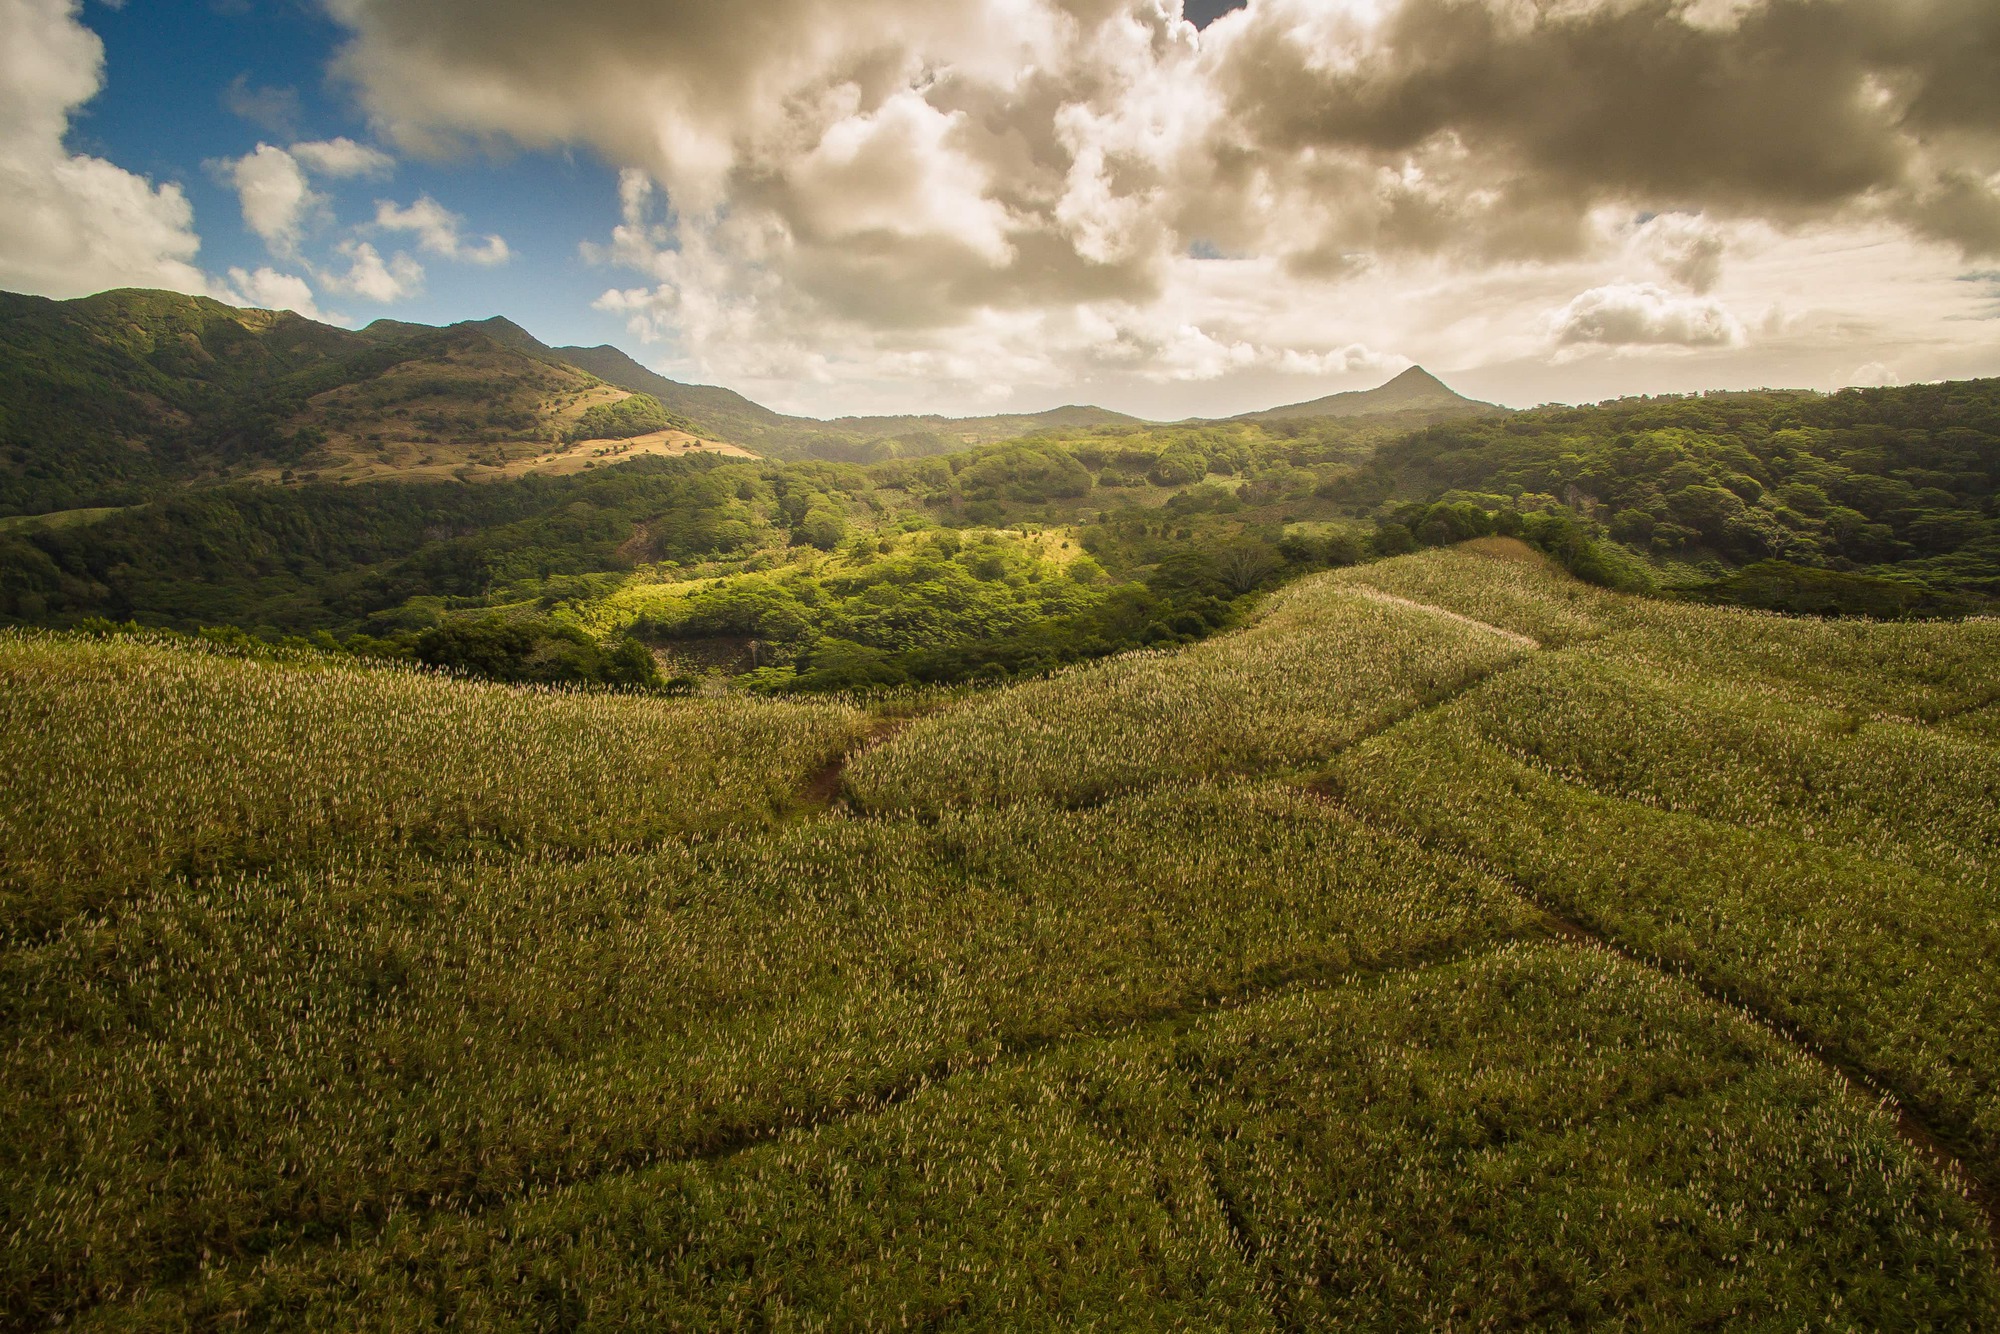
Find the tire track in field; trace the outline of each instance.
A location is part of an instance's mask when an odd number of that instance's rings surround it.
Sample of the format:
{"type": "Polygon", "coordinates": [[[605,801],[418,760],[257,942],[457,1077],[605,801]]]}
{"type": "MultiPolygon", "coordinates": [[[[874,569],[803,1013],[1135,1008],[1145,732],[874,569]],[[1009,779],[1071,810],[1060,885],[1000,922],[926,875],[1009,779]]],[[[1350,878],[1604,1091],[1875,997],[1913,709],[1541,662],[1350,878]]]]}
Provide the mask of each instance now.
{"type": "Polygon", "coordinates": [[[799,798],[810,809],[827,810],[840,802],[846,769],[851,763],[869,750],[885,744],[914,722],[922,715],[875,718],[867,734],[811,776],[799,790],[799,798]]]}
{"type": "MultiPolygon", "coordinates": [[[[1553,908],[1511,875],[1460,846],[1439,843],[1414,831],[1366,818],[1316,782],[1303,790],[1367,827],[1407,839],[1430,852],[1454,856],[1479,869],[1537,913],[1554,936],[1576,944],[1602,949],[1639,966],[1690,985],[1704,996],[1747,1017],[1795,1051],[1833,1075],[1858,1096],[1889,1111],[1898,1136],[1973,1203],[1985,1221],[1996,1266],[2000,1268],[2000,1195],[1947,1144],[1943,1136],[1911,1109],[1905,1095],[1892,1082],[1863,1065],[1823,1048],[1807,1028],[1769,1013],[1726,984],[1706,978],[1688,966],[1653,958],[1553,908]]],[[[1350,742],[1345,751],[1459,699],[1490,679],[1527,661],[1522,657],[1493,667],[1440,698],[1413,709],[1350,742]]],[[[1354,591],[1473,625],[1539,649],[1543,646],[1529,637],[1443,609],[1357,585],[1354,591]]]]}
{"type": "Polygon", "coordinates": [[[1957,1186],[1981,1213],[1993,1243],[1996,1266],[2000,1266],[2000,1200],[1930,1126],[1912,1112],[1893,1087],[1863,1067],[1823,1048],[1809,1031],[1799,1025],[1762,1011],[1734,990],[1691,971],[1649,957],[1540,903],[1511,881],[1502,882],[1540,912],[1558,938],[1603,951],[1693,987],[1711,1001],[1735,1010],[1841,1081],[1852,1093],[1890,1113],[1898,1136],[1928,1162],[1943,1178],[1957,1186]]]}
{"type": "MultiPolygon", "coordinates": [[[[1504,933],[1435,941],[1359,963],[1343,952],[1264,966],[1228,983],[1191,987],[1176,996],[1120,1014],[1084,1015],[1062,1030],[996,1037],[988,1050],[948,1054],[859,1092],[784,1114],[726,1124],[677,1146],[614,1156],[584,1172],[527,1175],[510,1188],[462,1195],[399,1198],[387,1217],[365,1206],[348,1226],[310,1238],[273,1236],[267,1246],[243,1251],[227,1273],[246,1276],[277,1255],[293,1267],[323,1253],[372,1244],[390,1224],[422,1226],[431,1219],[468,1220],[658,1168],[720,1163],[791,1134],[820,1132],[885,1114],[954,1079],[992,1075],[1069,1046],[1108,1041],[1153,1030],[1181,1030],[1212,1016],[1232,1013],[1285,993],[1367,982],[1475,958],[1520,935],[1504,933]]],[[[132,1285],[135,1296],[196,1292],[205,1280],[198,1274],[182,1279],[132,1285]]],[[[63,1322],[93,1313],[117,1310],[128,1303],[115,1299],[64,1309],[63,1322]]]]}
{"type": "Polygon", "coordinates": [[[1825,1048],[1805,1026],[1764,1011],[1756,1002],[1725,983],[1705,976],[1689,965],[1653,957],[1621,941],[1605,929],[1585,923],[1551,905],[1504,870],[1460,846],[1429,839],[1414,831],[1367,818],[1327,791],[1317,786],[1305,789],[1327,806],[1378,832],[1401,837],[1431,853],[1452,856],[1481,871],[1534,912],[1552,936],[1579,947],[1599,950],[1692,988],[1707,999],[1745,1017],[1799,1055],[1834,1076],[1849,1092],[1889,1113],[1897,1136],[1968,1200],[1981,1215],[1992,1244],[1989,1255],[2000,1269],[2000,1195],[1949,1146],[1942,1134],[1913,1110],[1895,1083],[1862,1064],[1825,1048]]]}
{"type": "Polygon", "coordinates": [[[1443,607],[1416,601],[1357,582],[1341,585],[1345,590],[1374,601],[1427,613],[1499,636],[1526,650],[1537,651],[1545,647],[1541,642],[1525,634],[1470,617],[1443,607]]]}

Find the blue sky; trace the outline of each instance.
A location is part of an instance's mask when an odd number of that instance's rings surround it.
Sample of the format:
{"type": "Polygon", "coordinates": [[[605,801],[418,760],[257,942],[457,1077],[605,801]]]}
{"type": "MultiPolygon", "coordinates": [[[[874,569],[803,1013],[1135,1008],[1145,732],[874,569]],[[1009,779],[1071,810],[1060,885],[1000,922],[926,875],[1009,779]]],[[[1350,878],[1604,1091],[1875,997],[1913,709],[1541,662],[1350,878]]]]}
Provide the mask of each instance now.
{"type": "MultiPolygon", "coordinates": [[[[369,142],[369,123],[349,88],[328,77],[328,63],[344,34],[316,5],[289,0],[131,0],[117,7],[91,0],[81,16],[105,43],[105,87],[71,122],[70,147],[148,176],[180,184],[194,206],[202,269],[217,273],[272,264],[264,242],[244,225],[236,193],[208,164],[250,153],[261,142],[279,145],[344,136],[369,142]]],[[[406,205],[425,194],[466,218],[469,232],[503,235],[513,255],[496,268],[428,261],[421,293],[386,305],[352,294],[328,294],[321,306],[360,322],[381,316],[434,324],[506,314],[552,344],[630,342],[623,319],[594,310],[591,303],[617,276],[581,258],[580,243],[606,238],[618,219],[617,172],[589,151],[515,150],[435,161],[400,153],[393,173],[380,180],[315,180],[315,189],[329,197],[333,219],[306,240],[302,253],[323,262],[333,240],[373,217],[380,198],[406,205]]]]}
{"type": "Polygon", "coordinates": [[[1540,8],[1500,0],[427,0],[0,0],[0,288],[67,298],[117,285],[169,287],[362,323],[381,316],[435,323],[505,314],[551,344],[612,342],[676,380],[728,385],[787,412],[984,414],[1088,401],[1150,417],[1219,416],[1376,385],[1419,363],[1467,393],[1509,404],[1770,385],[1820,388],[2000,374],[2000,321],[1990,276],[2000,257],[2000,99],[1978,52],[2000,50],[2000,7],[1987,0],[1576,0],[1540,8]],[[1804,6],[1821,21],[1810,44],[1787,18],[1804,6]]]}

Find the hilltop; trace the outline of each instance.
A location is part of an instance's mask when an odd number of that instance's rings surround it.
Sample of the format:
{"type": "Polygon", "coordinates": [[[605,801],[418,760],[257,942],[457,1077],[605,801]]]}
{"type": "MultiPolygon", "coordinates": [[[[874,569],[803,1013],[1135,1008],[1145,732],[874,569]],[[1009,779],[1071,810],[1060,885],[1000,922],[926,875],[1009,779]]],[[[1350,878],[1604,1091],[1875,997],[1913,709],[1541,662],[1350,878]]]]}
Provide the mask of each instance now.
{"type": "Polygon", "coordinates": [[[1458,394],[1421,367],[1414,366],[1373,390],[1340,393],[1318,399],[1242,415],[1234,420],[1267,421],[1321,417],[1340,418],[1387,414],[1427,414],[1438,421],[1452,417],[1503,413],[1506,409],[1458,394]]]}
{"type": "MultiPolygon", "coordinates": [[[[240,310],[208,299],[161,292],[119,291],[67,302],[0,294],[0,512],[29,513],[128,502],[170,487],[238,480],[362,480],[378,476],[504,475],[538,456],[593,434],[589,429],[633,395],[574,367],[506,320],[489,320],[437,328],[385,320],[351,332],[285,312],[240,310]]],[[[647,430],[692,426],[655,409],[642,415],[647,430]]]]}

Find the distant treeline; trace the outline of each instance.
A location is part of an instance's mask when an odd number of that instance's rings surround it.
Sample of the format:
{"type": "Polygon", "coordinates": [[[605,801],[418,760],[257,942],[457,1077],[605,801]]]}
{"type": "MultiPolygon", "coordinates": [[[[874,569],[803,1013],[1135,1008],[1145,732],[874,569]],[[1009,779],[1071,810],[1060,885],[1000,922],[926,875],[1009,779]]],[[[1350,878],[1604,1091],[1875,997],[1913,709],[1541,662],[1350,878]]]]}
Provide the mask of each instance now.
{"type": "MultiPolygon", "coordinates": [[[[1498,533],[1524,537],[1581,577],[1607,586],[1814,615],[1953,616],[1992,610],[2000,596],[2000,380],[1821,396],[1770,393],[1641,400],[1419,426],[1376,420],[1098,427],[935,457],[866,465],[649,457],[571,477],[290,487],[238,485],[191,490],[70,525],[27,520],[0,531],[0,619],[56,627],[95,618],[178,628],[236,626],[269,640],[308,636],[508,679],[640,679],[626,641],[690,662],[719,643],[743,653],[747,683],[773,691],[1002,679],[1148,644],[1186,641],[1237,623],[1258,593],[1300,573],[1498,533]],[[606,611],[633,578],[689,590],[633,612],[606,611]],[[1074,545],[1066,553],[1039,548],[1022,535],[1053,528],[1074,545]],[[627,665],[581,653],[585,640],[627,665]]],[[[616,406],[643,415],[650,399],[616,406]]]]}

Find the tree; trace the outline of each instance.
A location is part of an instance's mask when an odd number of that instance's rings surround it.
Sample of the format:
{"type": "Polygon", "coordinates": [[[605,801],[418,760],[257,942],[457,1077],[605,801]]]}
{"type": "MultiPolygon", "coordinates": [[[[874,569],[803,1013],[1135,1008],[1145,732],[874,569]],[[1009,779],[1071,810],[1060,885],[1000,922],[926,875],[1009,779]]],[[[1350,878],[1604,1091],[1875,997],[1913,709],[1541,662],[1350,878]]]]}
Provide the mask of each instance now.
{"type": "Polygon", "coordinates": [[[846,539],[848,529],[845,517],[829,503],[815,502],[806,512],[795,531],[795,540],[823,551],[833,551],[846,539]]]}

